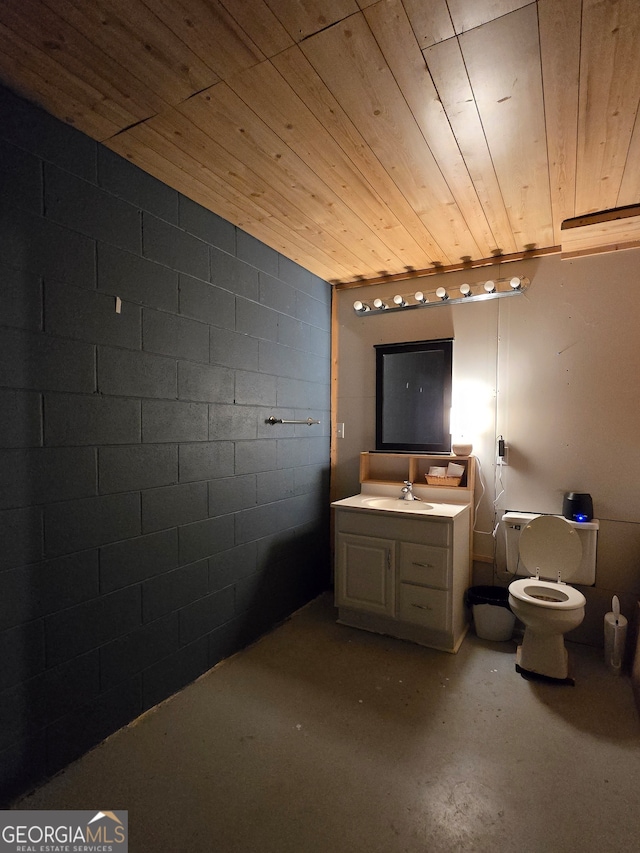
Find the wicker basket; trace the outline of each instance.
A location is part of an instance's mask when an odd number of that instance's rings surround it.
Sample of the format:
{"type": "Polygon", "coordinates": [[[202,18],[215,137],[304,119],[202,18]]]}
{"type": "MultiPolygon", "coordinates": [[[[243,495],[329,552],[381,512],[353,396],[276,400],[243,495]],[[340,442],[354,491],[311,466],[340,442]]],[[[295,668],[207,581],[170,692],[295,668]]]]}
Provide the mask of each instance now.
{"type": "Polygon", "coordinates": [[[460,477],[441,477],[433,476],[426,474],[425,477],[428,484],[431,485],[453,487],[459,486],[462,478],[460,477]]]}

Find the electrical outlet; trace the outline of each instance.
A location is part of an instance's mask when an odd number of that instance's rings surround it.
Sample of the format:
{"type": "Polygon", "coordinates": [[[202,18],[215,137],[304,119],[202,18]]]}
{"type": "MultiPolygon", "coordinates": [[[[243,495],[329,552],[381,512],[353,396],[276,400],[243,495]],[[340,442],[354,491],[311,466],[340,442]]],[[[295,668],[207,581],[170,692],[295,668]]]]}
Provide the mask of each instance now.
{"type": "Polygon", "coordinates": [[[509,450],[508,446],[504,443],[503,455],[497,457],[497,464],[500,466],[508,466],[509,464],[508,460],[509,454],[509,450]]]}
{"type": "Polygon", "coordinates": [[[337,423],[336,428],[336,435],[338,439],[344,439],[345,435],[344,427],[344,423],[337,423]]]}

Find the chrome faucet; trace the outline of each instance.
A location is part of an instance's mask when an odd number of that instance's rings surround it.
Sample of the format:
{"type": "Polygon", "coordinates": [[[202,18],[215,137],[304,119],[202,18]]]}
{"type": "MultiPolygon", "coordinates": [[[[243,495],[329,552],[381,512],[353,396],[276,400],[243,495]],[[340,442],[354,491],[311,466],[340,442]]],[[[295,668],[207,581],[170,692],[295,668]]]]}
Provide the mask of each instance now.
{"type": "Polygon", "coordinates": [[[412,482],[405,479],[403,488],[401,490],[401,494],[400,499],[408,501],[421,500],[418,498],[413,494],[412,487],[412,482]]]}

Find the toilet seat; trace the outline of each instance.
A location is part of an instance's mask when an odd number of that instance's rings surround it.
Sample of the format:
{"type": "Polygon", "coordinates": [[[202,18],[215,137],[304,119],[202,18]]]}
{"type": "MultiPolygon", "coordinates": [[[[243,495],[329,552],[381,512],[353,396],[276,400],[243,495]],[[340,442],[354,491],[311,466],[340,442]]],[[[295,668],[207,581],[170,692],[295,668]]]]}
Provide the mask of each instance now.
{"type": "Polygon", "coordinates": [[[522,531],[519,542],[519,551],[521,563],[529,574],[535,577],[538,572],[540,577],[555,581],[559,578],[565,582],[575,575],[582,561],[582,545],[576,529],[565,519],[557,516],[541,515],[531,520],[522,531]]]}
{"type": "Polygon", "coordinates": [[[532,578],[524,578],[512,582],[509,586],[509,593],[519,600],[532,605],[553,610],[574,610],[585,606],[586,602],[585,596],[578,590],[568,585],[532,578]]]}

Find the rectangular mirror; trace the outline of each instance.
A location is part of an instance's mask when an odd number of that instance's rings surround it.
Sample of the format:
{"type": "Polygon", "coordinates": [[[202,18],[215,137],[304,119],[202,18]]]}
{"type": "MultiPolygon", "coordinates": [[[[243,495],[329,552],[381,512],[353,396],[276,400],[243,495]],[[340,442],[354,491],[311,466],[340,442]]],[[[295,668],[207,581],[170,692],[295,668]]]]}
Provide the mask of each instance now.
{"type": "Polygon", "coordinates": [[[442,340],[376,345],[376,450],[418,452],[451,452],[450,419],[452,378],[452,338],[442,340]]]}

